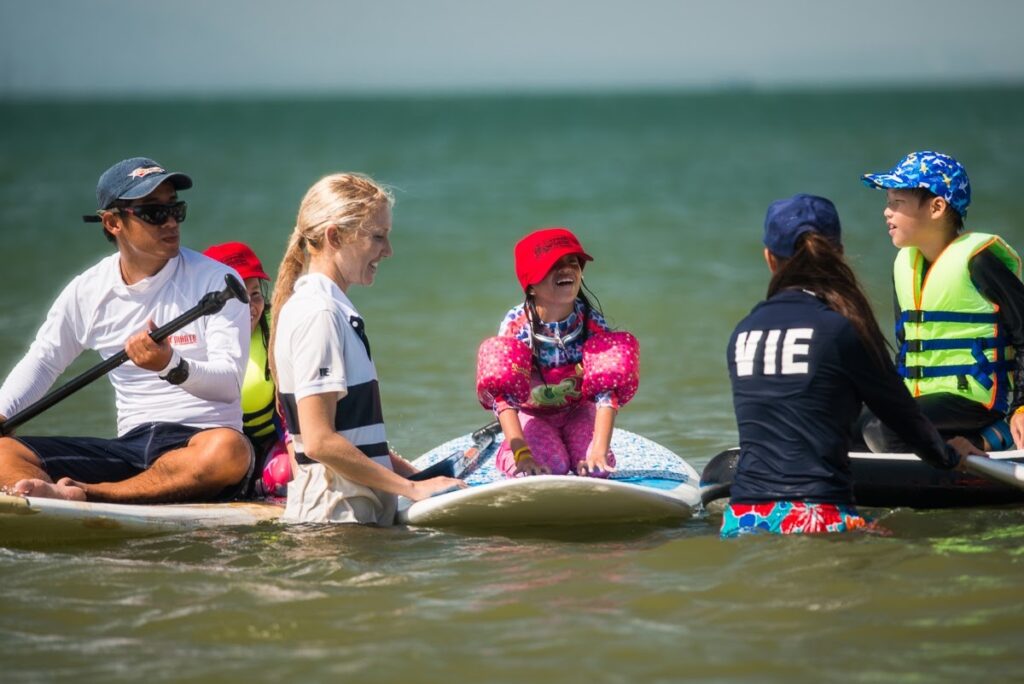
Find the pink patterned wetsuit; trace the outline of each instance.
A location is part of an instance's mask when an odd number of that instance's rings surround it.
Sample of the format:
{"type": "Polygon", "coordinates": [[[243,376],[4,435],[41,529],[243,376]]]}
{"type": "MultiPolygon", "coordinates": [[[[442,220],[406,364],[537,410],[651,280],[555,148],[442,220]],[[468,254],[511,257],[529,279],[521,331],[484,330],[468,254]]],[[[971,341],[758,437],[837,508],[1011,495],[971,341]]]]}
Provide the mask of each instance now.
{"type": "MultiPolygon", "coordinates": [[[[533,367],[531,375],[529,400],[520,405],[504,397],[497,398],[493,405],[496,415],[508,408],[517,409],[526,441],[538,466],[547,466],[554,475],[575,472],[578,464],[585,461],[592,441],[597,407],[608,406],[618,409],[619,403],[612,392],[602,392],[592,401],[584,400],[582,390],[582,378],[584,306],[578,299],[574,311],[565,320],[539,325],[544,339],[533,338],[532,342],[543,376],[533,367]]],[[[519,305],[508,312],[499,329],[499,336],[513,337],[528,345],[532,343],[530,327],[523,305],[519,305]]],[[[516,468],[511,450],[506,439],[496,455],[496,466],[509,477],[515,476],[516,468]]],[[[587,316],[588,335],[610,330],[600,313],[592,309],[587,316]]],[[[607,463],[614,467],[614,454],[609,449],[607,463]]]]}

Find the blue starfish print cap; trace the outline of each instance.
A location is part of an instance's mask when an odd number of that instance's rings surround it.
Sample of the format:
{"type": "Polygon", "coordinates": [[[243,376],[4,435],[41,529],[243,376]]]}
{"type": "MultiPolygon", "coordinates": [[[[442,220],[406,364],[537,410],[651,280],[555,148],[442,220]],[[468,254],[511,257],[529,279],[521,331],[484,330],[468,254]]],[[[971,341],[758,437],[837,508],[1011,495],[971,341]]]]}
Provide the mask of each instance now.
{"type": "Polygon", "coordinates": [[[946,200],[952,208],[965,218],[971,198],[970,182],[966,171],[962,164],[952,157],[935,151],[917,151],[906,156],[893,168],[885,173],[862,175],[862,182],[869,187],[884,189],[900,189],[923,188],[946,200]]]}

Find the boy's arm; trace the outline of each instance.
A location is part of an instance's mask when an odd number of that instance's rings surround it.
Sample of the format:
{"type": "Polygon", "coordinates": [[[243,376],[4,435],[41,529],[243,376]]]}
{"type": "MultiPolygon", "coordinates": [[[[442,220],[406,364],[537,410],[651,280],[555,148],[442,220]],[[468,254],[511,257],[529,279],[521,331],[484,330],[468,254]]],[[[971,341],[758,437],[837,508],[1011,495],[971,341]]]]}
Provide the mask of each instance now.
{"type": "Polygon", "coordinates": [[[982,295],[1000,308],[998,314],[1001,324],[1001,333],[1008,338],[1015,351],[1013,374],[1014,390],[1008,413],[1010,415],[1024,404],[1024,283],[997,257],[985,249],[972,258],[969,264],[969,272],[972,281],[982,295]]]}

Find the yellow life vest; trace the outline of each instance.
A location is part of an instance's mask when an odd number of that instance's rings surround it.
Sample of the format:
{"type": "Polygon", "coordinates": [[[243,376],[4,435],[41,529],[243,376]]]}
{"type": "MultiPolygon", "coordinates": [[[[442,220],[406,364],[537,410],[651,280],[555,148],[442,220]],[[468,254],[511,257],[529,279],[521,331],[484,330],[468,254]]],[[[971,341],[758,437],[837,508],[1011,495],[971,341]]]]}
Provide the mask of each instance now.
{"type": "Polygon", "coordinates": [[[259,326],[252,334],[250,345],[250,354],[242,387],[241,400],[243,415],[243,432],[252,439],[265,437],[275,432],[275,426],[273,422],[275,410],[275,388],[272,380],[266,377],[267,350],[259,326]]]}
{"type": "Polygon", "coordinates": [[[1022,261],[1015,251],[998,236],[982,233],[965,233],[949,244],[924,275],[924,257],[916,247],[901,248],[894,263],[894,285],[901,313],[896,325],[897,336],[902,332],[904,340],[897,357],[898,370],[914,397],[942,393],[953,393],[999,411],[1006,411],[1013,347],[999,329],[998,306],[981,295],[970,279],[969,260],[987,248],[1020,278],[1022,261]]]}

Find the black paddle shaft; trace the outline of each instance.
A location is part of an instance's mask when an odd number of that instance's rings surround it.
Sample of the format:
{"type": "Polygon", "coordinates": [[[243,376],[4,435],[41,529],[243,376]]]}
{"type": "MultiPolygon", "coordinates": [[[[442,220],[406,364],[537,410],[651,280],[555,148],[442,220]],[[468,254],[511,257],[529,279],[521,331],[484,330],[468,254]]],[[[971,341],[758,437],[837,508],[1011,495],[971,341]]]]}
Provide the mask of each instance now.
{"type": "MultiPolygon", "coordinates": [[[[36,416],[129,360],[127,353],[123,350],[83,373],[9,418],[0,425],[0,435],[8,435],[18,426],[36,416]]],[[[158,343],[197,319],[220,311],[228,300],[237,299],[243,303],[248,303],[248,295],[243,285],[234,275],[225,274],[226,287],[218,292],[209,292],[202,297],[198,304],[171,321],[150,332],[150,337],[158,343]]]]}
{"type": "Polygon", "coordinates": [[[500,431],[500,424],[495,421],[473,432],[471,438],[473,443],[471,447],[464,452],[457,450],[438,462],[408,477],[409,480],[420,481],[440,476],[463,478],[474,469],[478,461],[480,452],[490,447],[494,440],[496,431],[500,431]]]}

